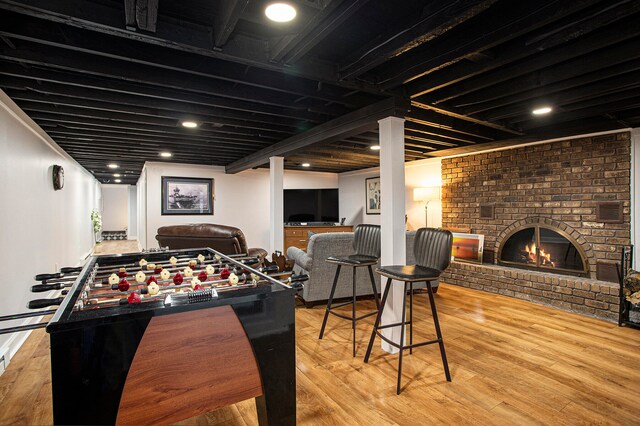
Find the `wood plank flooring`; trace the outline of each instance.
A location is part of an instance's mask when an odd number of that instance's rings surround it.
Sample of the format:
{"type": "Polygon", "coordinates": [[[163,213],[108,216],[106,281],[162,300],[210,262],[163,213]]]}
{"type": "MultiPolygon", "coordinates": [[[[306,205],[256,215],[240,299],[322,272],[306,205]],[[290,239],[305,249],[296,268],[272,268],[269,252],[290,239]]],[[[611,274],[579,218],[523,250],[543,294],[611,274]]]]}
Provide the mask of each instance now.
{"type": "MultiPolygon", "coordinates": [[[[376,343],[369,365],[363,359],[374,318],[363,320],[357,329],[358,357],[351,357],[351,331],[349,322],[331,316],[323,341],[317,339],[324,308],[319,306],[313,309],[301,307],[296,309],[298,423],[302,425],[334,425],[497,424],[637,424],[638,397],[640,389],[640,331],[618,327],[614,324],[515,299],[444,284],[436,296],[453,382],[446,383],[437,346],[422,347],[405,356],[403,364],[403,393],[397,397],[395,390],[398,356],[384,353],[376,343]]],[[[0,424],[51,424],[51,415],[48,337],[42,329],[33,333],[0,378],[0,424]]],[[[257,425],[254,402],[250,400],[179,423],[186,425],[257,425]]],[[[426,294],[414,296],[415,340],[431,339],[434,333],[426,294]]],[[[358,304],[359,313],[374,307],[373,301],[363,301],[358,304]]]]}

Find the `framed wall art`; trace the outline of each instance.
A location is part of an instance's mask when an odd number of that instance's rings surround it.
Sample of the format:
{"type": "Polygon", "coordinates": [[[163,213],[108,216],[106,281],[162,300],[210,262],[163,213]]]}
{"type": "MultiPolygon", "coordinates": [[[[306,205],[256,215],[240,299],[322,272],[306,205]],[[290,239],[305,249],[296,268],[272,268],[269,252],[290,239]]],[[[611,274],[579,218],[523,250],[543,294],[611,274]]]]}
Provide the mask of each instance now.
{"type": "Polygon", "coordinates": [[[162,215],[213,215],[214,187],[214,179],[204,178],[174,177],[162,176],[162,215]]]}
{"type": "Polygon", "coordinates": [[[366,206],[366,214],[380,214],[380,177],[376,177],[372,178],[365,178],[366,206]]]}
{"type": "Polygon", "coordinates": [[[457,260],[461,261],[478,263],[482,263],[483,255],[484,235],[476,234],[453,232],[452,256],[457,260]]]}

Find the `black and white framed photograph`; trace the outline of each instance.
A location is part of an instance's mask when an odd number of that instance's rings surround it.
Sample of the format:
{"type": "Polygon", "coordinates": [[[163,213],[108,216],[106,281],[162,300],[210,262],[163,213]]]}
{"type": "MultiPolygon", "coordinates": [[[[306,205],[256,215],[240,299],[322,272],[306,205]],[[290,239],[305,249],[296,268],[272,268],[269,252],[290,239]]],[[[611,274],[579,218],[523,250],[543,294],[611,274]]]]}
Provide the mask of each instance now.
{"type": "Polygon", "coordinates": [[[365,179],[366,203],[366,214],[380,214],[380,177],[374,177],[365,179]]]}
{"type": "Polygon", "coordinates": [[[213,179],[205,178],[170,177],[166,176],[162,176],[162,215],[213,215],[213,202],[214,198],[213,183],[213,179]]]}

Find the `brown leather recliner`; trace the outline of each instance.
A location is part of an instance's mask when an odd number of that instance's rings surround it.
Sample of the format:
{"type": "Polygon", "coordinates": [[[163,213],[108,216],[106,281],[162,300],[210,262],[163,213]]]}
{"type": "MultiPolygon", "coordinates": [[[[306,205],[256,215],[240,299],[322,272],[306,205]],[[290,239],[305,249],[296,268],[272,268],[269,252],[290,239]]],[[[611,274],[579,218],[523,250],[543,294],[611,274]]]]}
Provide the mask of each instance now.
{"type": "Polygon", "coordinates": [[[209,247],[224,254],[239,254],[246,253],[251,256],[257,256],[262,261],[267,254],[266,250],[259,248],[248,248],[244,234],[240,229],[229,226],[214,224],[203,223],[199,224],[175,225],[160,227],[157,232],[156,239],[159,243],[160,247],[169,247],[169,249],[183,249],[192,248],[209,247]]]}

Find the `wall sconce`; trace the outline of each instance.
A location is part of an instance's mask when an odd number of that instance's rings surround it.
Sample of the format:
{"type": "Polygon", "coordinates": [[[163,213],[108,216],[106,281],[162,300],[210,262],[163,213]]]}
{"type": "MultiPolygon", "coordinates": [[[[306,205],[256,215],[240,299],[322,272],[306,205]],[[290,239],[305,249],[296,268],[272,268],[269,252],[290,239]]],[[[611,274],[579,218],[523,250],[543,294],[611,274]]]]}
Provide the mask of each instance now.
{"type": "Polygon", "coordinates": [[[433,201],[437,201],[441,199],[441,186],[432,186],[430,187],[426,187],[414,188],[413,195],[413,200],[417,202],[426,202],[425,207],[425,226],[428,227],[428,208],[429,202],[433,201]]]}

